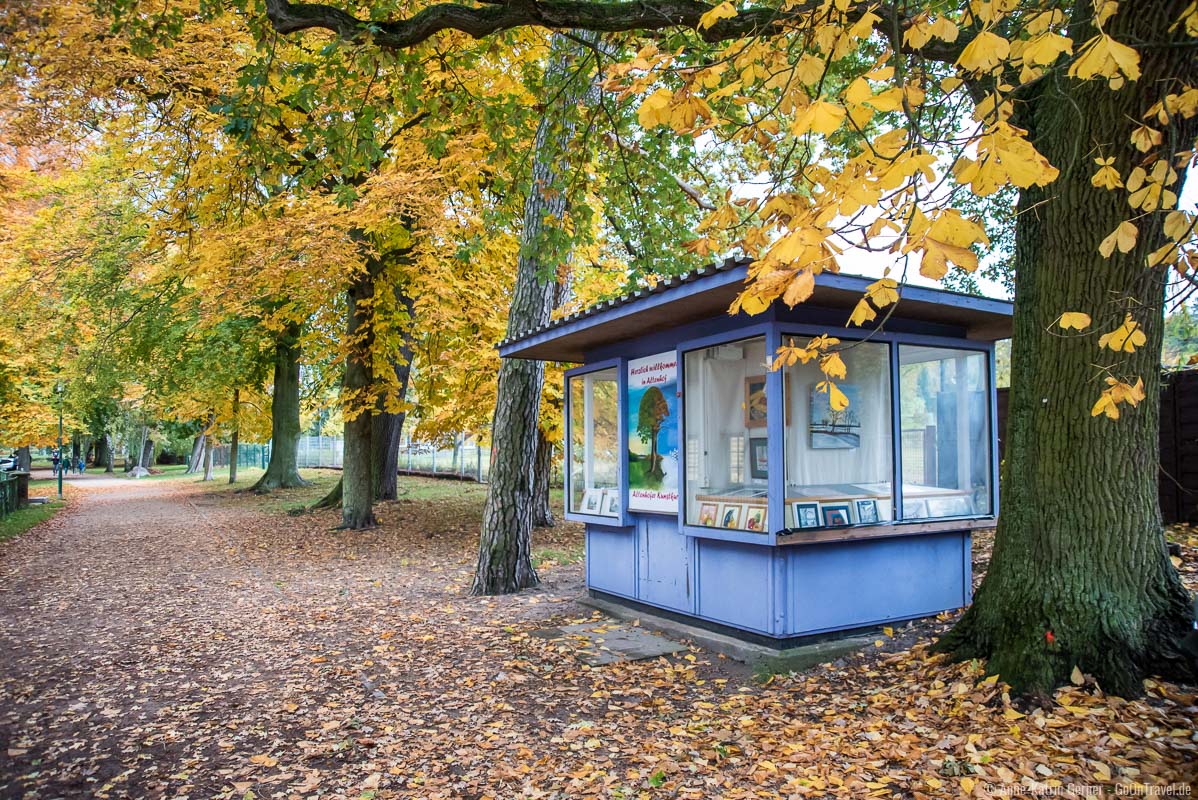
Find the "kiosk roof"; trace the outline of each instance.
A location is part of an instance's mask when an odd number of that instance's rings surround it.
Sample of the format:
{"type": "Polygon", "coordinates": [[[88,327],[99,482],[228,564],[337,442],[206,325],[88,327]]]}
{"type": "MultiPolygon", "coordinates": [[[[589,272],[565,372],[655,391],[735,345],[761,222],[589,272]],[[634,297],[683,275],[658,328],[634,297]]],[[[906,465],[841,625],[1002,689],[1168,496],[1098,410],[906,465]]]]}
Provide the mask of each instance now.
{"type": "MultiPolygon", "coordinates": [[[[592,306],[500,343],[500,356],[568,362],[584,362],[586,352],[605,345],[724,314],[744,286],[750,260],[732,259],[662,281],[656,287],[639,290],[592,306]]],[[[935,323],[959,328],[965,337],[991,342],[1011,336],[1012,303],[949,291],[907,285],[901,288],[902,297],[893,315],[897,318],[935,323]]],[[[818,276],[812,297],[802,306],[851,310],[874,279],[851,275],[825,273],[818,276]]]]}

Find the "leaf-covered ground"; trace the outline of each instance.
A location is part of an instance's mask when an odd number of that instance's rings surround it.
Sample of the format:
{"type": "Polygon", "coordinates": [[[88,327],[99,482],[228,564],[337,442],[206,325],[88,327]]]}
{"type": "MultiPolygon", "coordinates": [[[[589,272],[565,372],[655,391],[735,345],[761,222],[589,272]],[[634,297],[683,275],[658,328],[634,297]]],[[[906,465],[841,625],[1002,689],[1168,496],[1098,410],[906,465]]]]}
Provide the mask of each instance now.
{"type": "MultiPolygon", "coordinates": [[[[78,480],[65,511],[0,548],[0,798],[541,798],[982,797],[1063,786],[1192,785],[1198,775],[1195,687],[1150,683],[1143,701],[1106,697],[1090,683],[1060,691],[1050,709],[1020,707],[972,664],[950,665],[928,656],[924,644],[951,621],[950,615],[883,633],[870,651],[797,676],[762,677],[699,648],[670,659],[588,669],[558,643],[532,634],[543,627],[588,619],[592,612],[573,601],[581,593],[580,530],[571,524],[537,537],[545,585],[520,596],[483,599],[466,597],[484,490],[469,484],[401,479],[409,494],[382,507],[383,528],[365,533],[333,532],[335,514],[289,516],[286,511],[329,485],[263,498],[175,477],[139,482],[90,476],[78,480]]],[[[1183,570],[1193,588],[1198,539],[1183,529],[1183,570]]],[[[989,557],[983,537],[977,566],[989,557]]]]}

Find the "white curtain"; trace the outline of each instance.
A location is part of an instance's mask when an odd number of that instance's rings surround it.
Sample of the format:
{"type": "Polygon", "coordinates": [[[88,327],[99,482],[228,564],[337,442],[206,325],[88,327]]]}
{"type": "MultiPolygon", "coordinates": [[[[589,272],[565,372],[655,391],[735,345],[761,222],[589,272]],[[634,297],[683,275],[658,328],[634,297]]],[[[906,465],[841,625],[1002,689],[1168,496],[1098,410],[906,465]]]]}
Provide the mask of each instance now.
{"type": "Polygon", "coordinates": [[[892,406],[890,395],[889,362],[886,344],[862,343],[841,351],[848,377],[836,383],[856,387],[858,392],[859,446],[853,448],[812,449],[809,428],[812,390],[824,377],[815,362],[788,368],[787,399],[791,413],[787,430],[787,485],[825,485],[830,484],[890,482],[892,466],[891,420],[892,406]]]}

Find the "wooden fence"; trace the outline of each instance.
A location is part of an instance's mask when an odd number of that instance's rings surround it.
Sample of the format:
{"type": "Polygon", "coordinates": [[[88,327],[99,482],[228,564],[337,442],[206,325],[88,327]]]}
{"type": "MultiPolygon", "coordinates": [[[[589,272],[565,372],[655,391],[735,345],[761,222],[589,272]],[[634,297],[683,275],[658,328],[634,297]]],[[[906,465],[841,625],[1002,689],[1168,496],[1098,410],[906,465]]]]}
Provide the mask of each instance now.
{"type": "MultiPolygon", "coordinates": [[[[1165,371],[1162,376],[1160,432],[1160,462],[1159,495],[1162,515],[1166,524],[1185,523],[1198,524],[1198,369],[1165,371]]],[[[1005,455],[1005,432],[1009,389],[999,388],[998,393],[998,423],[1000,458],[1005,455]]]]}

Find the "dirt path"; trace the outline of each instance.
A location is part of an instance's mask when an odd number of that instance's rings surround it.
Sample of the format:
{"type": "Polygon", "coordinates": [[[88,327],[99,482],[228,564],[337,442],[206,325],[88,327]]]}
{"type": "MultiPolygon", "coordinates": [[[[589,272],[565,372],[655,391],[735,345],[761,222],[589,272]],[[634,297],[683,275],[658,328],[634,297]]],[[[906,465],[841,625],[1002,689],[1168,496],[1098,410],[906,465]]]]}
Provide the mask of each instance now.
{"type": "MultiPolygon", "coordinates": [[[[210,491],[193,481],[87,477],[73,480],[72,504],[46,524],[0,548],[0,798],[330,798],[336,799],[683,798],[842,797],[983,797],[1068,783],[1193,781],[1198,760],[1198,703],[1191,688],[1154,684],[1146,701],[1108,699],[1091,685],[1062,690],[1055,708],[1019,709],[972,664],[947,665],[917,646],[951,623],[951,614],[892,632],[859,656],[761,686],[714,655],[693,648],[677,657],[591,669],[573,658],[568,647],[536,635],[544,626],[587,619],[591,612],[575,603],[583,579],[578,564],[542,570],[543,588],[516,596],[484,599],[466,597],[481,511],[480,488],[411,481],[409,499],[380,506],[381,528],[366,533],[334,533],[335,514],[287,516],[284,499],[210,491]]],[[[569,524],[537,537],[538,546],[578,551],[579,529],[569,524]]]]}
{"type": "MultiPolygon", "coordinates": [[[[329,532],[328,520],[267,516],[243,498],[215,497],[189,483],[87,476],[67,478],[77,490],[71,507],[0,551],[0,797],[173,796],[209,797],[237,793],[245,777],[269,768],[284,751],[294,760],[306,755],[310,729],[345,740],[344,726],[369,703],[393,702],[398,687],[443,671],[446,677],[469,665],[453,658],[444,668],[435,665],[436,639],[464,624],[453,605],[486,608],[489,602],[464,599],[466,526],[453,525],[464,509],[441,506],[433,519],[412,518],[402,544],[393,530],[348,536],[329,532]],[[429,637],[429,647],[406,653],[380,674],[367,656],[398,633],[409,640],[429,637]],[[440,541],[424,534],[436,523],[440,541]]],[[[559,607],[561,581],[550,581],[547,591],[499,604],[516,607],[559,607]]],[[[282,771],[273,778],[279,785],[304,779],[306,773],[282,771]]],[[[563,570],[562,580],[577,589],[578,569],[563,570]]],[[[363,748],[351,742],[334,761],[363,748]]],[[[370,775],[352,774],[354,784],[370,775]]],[[[502,670],[501,656],[490,674],[502,670]]]]}

